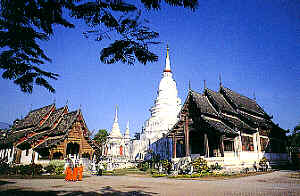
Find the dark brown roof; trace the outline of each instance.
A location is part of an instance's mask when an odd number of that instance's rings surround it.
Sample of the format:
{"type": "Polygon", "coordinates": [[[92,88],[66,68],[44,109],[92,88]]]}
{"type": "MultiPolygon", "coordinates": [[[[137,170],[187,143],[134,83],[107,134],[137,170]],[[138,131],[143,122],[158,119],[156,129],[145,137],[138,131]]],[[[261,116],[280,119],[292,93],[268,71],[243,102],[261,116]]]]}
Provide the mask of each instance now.
{"type": "Polygon", "coordinates": [[[240,112],[240,114],[243,120],[247,122],[248,120],[248,122],[253,124],[253,126],[257,127],[261,126],[269,128],[271,128],[273,124],[272,121],[261,117],[251,115],[245,112],[240,112]]]}
{"type": "Polygon", "coordinates": [[[64,141],[67,135],[61,135],[63,136],[58,136],[45,139],[44,141],[34,148],[35,149],[40,149],[45,148],[54,147],[60,143],[60,142],[64,141]]]}
{"type": "Polygon", "coordinates": [[[205,89],[205,93],[208,97],[212,104],[218,111],[222,111],[230,113],[237,113],[232,107],[225,99],[222,94],[218,92],[218,93],[213,91],[209,89],[205,89]]]}
{"type": "Polygon", "coordinates": [[[256,129],[252,127],[240,119],[240,118],[232,116],[221,114],[221,118],[225,120],[223,121],[227,121],[230,125],[230,127],[240,129],[238,130],[243,130],[256,131],[256,129]]]}
{"type": "Polygon", "coordinates": [[[263,109],[256,103],[256,101],[251,99],[247,97],[237,93],[225,87],[221,87],[220,90],[220,91],[226,98],[230,100],[231,104],[232,104],[236,105],[234,106],[240,109],[252,112],[262,115],[267,115],[263,109]]]}
{"type": "Polygon", "coordinates": [[[40,122],[41,118],[49,112],[52,107],[56,107],[54,106],[56,105],[52,104],[35,110],[30,111],[26,117],[25,118],[15,122],[13,126],[14,131],[15,130],[18,130],[27,128],[35,126],[40,122]]]}
{"type": "Polygon", "coordinates": [[[217,112],[210,103],[208,99],[205,95],[203,95],[191,90],[190,92],[193,100],[196,104],[198,109],[199,109],[202,114],[206,114],[211,115],[218,116],[218,114],[217,112]]]}
{"type": "Polygon", "coordinates": [[[221,133],[229,134],[233,135],[237,135],[238,133],[234,130],[221,121],[216,119],[203,116],[202,117],[204,120],[206,122],[213,128],[221,133]]]}
{"type": "Polygon", "coordinates": [[[63,107],[58,109],[57,109],[51,113],[49,117],[48,118],[39,129],[51,128],[52,126],[58,119],[63,114],[65,107],[63,107]]]}
{"type": "Polygon", "coordinates": [[[70,127],[76,119],[79,113],[79,111],[73,111],[71,112],[70,112],[64,115],[63,117],[59,123],[54,130],[49,133],[50,136],[64,134],[70,127]]]}

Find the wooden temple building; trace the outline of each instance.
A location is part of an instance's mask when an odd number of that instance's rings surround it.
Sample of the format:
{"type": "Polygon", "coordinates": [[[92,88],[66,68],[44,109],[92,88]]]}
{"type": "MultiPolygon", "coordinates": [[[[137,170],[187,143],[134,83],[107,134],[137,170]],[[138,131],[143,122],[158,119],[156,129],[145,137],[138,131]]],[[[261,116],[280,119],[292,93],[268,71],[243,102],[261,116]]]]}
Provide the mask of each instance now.
{"type": "Polygon", "coordinates": [[[15,120],[11,130],[8,131],[6,135],[0,138],[0,159],[7,159],[8,162],[19,164],[42,163],[46,163],[54,159],[64,159],[68,157],[74,160],[78,160],[82,158],[91,159],[94,154],[100,148],[90,138],[90,133],[87,127],[80,109],[76,111],[69,112],[67,106],[60,108],[56,108],[55,103],[47,106],[31,111],[22,120],[15,120]]]}
{"type": "Polygon", "coordinates": [[[272,122],[272,117],[267,114],[256,102],[256,100],[248,98],[220,85],[220,88],[218,92],[205,88],[203,93],[198,93],[190,89],[186,99],[179,114],[180,119],[174,126],[168,134],[168,136],[171,140],[171,145],[170,152],[173,160],[178,160],[185,157],[204,157],[208,162],[220,164],[224,166],[231,166],[252,165],[258,162],[262,157],[266,157],[273,163],[288,160],[288,155],[286,149],[286,132],[277,125],[272,122]]]}

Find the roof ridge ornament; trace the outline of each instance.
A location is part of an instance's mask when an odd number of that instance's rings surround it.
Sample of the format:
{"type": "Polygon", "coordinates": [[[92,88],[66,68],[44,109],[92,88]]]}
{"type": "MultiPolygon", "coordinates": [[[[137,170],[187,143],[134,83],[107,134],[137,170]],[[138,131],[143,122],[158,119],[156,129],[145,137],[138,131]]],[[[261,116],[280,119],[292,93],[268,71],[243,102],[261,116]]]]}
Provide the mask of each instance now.
{"type": "Polygon", "coordinates": [[[222,85],[221,74],[219,74],[219,86],[221,89],[222,85]]]}

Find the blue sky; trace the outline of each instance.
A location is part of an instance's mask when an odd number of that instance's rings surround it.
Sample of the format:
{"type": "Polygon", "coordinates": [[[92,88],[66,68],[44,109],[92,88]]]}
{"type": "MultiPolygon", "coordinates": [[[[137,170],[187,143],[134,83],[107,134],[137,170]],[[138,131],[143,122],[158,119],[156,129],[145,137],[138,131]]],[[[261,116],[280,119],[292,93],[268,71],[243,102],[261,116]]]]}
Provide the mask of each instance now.
{"type": "Polygon", "coordinates": [[[62,107],[68,102],[69,110],[77,110],[80,106],[89,129],[94,130],[104,128],[110,130],[113,122],[115,106],[119,106],[119,124],[122,132],[125,132],[126,122],[130,122],[131,134],[140,131],[144,122],[150,115],[149,109],[153,104],[165,62],[166,48],[166,42],[170,48],[171,68],[176,81],[180,99],[184,102],[188,89],[188,81],[191,81],[192,89],[202,92],[204,79],[208,88],[217,91],[219,83],[219,75],[221,74],[223,85],[252,99],[254,92],[258,103],[270,114],[274,116],[273,121],[285,129],[292,129],[300,120],[300,11],[300,3],[292,0],[256,1],[252,0],[236,1],[213,0],[211,1],[200,1],[198,9],[194,12],[187,9],[170,7],[164,5],[162,11],[152,11],[144,13],[145,18],[149,18],[152,29],[159,32],[162,44],[152,47],[153,51],[159,56],[159,61],[145,66],[138,63],[132,66],[119,63],[111,65],[102,64],[99,59],[99,54],[102,47],[107,45],[107,42],[95,42],[91,39],[84,39],[81,33],[86,29],[84,24],[76,22],[77,28],[69,30],[57,27],[54,37],[49,42],[41,44],[53,61],[45,69],[61,74],[59,80],[51,81],[57,92],[53,95],[43,88],[35,87],[33,94],[24,94],[11,81],[0,79],[0,122],[6,122],[10,123],[15,119],[26,115],[31,108],[35,109],[50,104],[55,100],[57,107],[62,107]]]}

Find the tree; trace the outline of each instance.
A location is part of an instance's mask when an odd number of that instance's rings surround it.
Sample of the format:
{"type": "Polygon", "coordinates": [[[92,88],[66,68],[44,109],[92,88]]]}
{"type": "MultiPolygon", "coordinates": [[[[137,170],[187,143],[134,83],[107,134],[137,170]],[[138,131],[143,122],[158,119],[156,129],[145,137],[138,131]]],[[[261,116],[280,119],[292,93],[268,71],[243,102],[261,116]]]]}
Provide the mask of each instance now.
{"type": "Polygon", "coordinates": [[[300,147],[300,122],[299,124],[295,126],[293,131],[291,135],[288,136],[289,145],[293,147],[300,147]]]}
{"type": "Polygon", "coordinates": [[[100,129],[96,135],[94,136],[93,140],[99,144],[101,147],[104,143],[105,145],[105,143],[107,139],[108,133],[106,129],[100,129]]]}
{"type": "MultiPolygon", "coordinates": [[[[103,49],[100,54],[100,61],[110,64],[118,62],[126,63],[131,65],[138,61],[145,65],[149,62],[157,61],[157,55],[150,51],[149,47],[153,44],[157,44],[158,33],[150,30],[146,25],[147,21],[141,18],[142,9],[138,9],[139,4],[149,10],[156,10],[161,8],[162,0],[147,0],[135,1],[128,3],[123,0],[21,0],[1,0],[0,19],[0,48],[3,50],[0,55],[0,70],[4,71],[1,78],[11,80],[20,87],[22,92],[31,93],[33,89],[33,85],[40,85],[52,92],[56,90],[49,84],[48,79],[58,79],[59,75],[54,73],[43,70],[41,67],[52,61],[46,54],[44,50],[40,48],[39,42],[44,41],[48,41],[54,33],[53,28],[57,25],[61,25],[66,28],[74,28],[74,24],[72,24],[67,16],[82,20],[89,26],[89,29],[84,33],[86,37],[95,37],[96,42],[105,39],[112,39],[111,34],[117,35],[113,42],[103,49]]],[[[189,8],[193,10],[197,7],[198,0],[163,0],[167,4],[173,6],[189,8]]]]}

